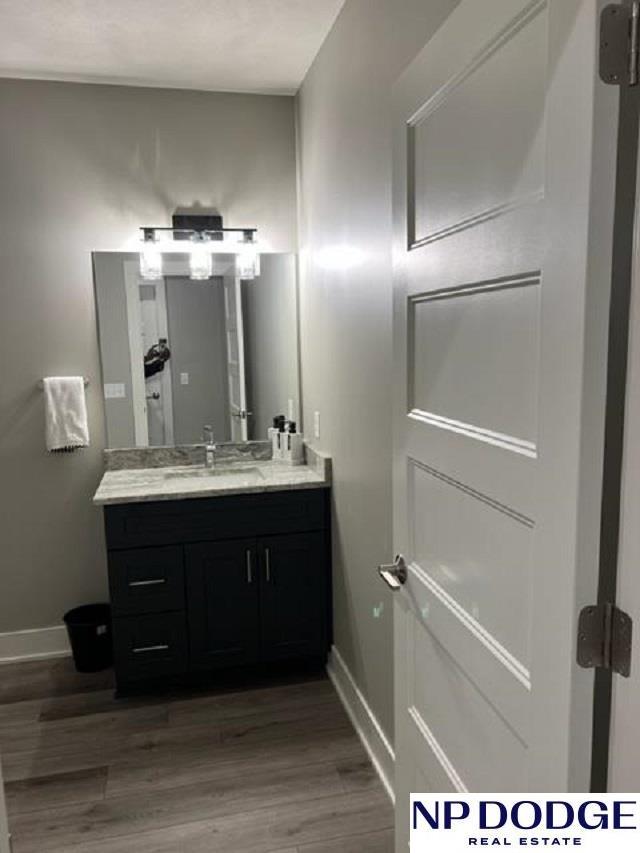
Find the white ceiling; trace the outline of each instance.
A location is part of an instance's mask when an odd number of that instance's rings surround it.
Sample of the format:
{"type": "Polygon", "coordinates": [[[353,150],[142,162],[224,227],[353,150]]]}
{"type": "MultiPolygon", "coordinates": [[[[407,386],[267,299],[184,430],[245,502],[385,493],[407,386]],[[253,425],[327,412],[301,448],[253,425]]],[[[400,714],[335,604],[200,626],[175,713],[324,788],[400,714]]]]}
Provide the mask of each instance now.
{"type": "Polygon", "coordinates": [[[0,0],[0,76],[223,91],[293,94],[299,86],[345,0],[0,0]]]}

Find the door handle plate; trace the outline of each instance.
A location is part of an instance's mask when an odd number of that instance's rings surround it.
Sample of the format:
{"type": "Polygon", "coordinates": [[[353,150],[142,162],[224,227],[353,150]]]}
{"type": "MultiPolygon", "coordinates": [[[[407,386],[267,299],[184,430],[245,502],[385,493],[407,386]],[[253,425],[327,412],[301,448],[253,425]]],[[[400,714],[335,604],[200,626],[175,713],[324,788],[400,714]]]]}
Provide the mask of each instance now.
{"type": "Polygon", "coordinates": [[[397,555],[393,564],[383,564],[378,567],[378,574],[391,590],[395,592],[400,590],[406,582],[408,575],[407,567],[403,555],[397,555]]]}

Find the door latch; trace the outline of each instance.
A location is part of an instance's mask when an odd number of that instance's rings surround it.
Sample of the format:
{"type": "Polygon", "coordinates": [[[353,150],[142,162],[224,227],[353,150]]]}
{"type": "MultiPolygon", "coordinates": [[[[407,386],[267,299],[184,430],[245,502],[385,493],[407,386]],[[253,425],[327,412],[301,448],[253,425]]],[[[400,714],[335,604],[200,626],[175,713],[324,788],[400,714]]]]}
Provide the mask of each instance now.
{"type": "Polygon", "coordinates": [[[630,677],[631,667],[632,639],[632,620],[630,616],[611,603],[583,607],[579,616],[577,650],[577,663],[584,668],[601,668],[610,670],[626,677],[630,677]]]}

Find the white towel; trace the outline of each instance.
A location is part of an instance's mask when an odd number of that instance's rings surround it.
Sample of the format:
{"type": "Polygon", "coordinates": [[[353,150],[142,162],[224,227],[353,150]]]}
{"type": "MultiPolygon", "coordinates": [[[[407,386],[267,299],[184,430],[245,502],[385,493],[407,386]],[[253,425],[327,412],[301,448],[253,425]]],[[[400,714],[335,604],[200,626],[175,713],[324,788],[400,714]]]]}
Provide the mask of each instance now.
{"type": "Polygon", "coordinates": [[[89,436],[84,381],[83,377],[46,377],[44,381],[46,424],[46,446],[49,451],[69,451],[89,445],[89,436]]]}

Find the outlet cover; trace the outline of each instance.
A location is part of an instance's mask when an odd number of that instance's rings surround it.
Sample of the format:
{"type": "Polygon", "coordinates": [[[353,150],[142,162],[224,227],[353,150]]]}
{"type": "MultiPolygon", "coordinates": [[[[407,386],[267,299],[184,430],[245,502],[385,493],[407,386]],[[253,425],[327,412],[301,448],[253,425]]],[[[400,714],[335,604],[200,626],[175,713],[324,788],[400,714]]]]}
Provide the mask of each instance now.
{"type": "Polygon", "coordinates": [[[105,399],[111,399],[126,398],[125,383],[104,383],[104,395],[105,399]]]}

